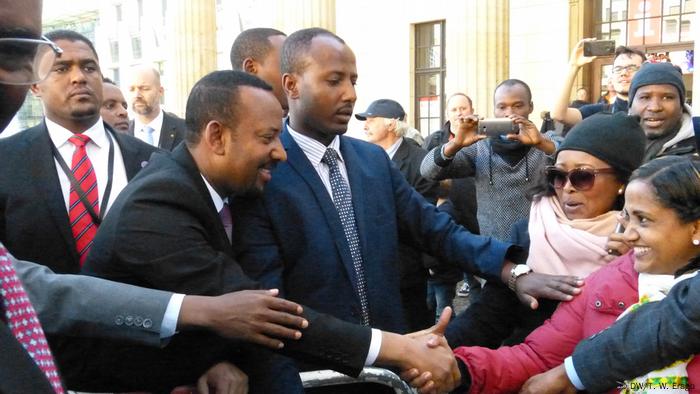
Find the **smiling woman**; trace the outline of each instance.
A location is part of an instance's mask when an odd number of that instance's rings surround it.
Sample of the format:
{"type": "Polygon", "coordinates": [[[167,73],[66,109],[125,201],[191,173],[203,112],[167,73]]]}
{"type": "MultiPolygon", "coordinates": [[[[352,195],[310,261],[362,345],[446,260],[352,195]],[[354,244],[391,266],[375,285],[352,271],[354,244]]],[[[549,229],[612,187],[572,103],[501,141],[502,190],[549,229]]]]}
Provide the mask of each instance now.
{"type": "MultiPolygon", "coordinates": [[[[470,376],[471,392],[511,392],[517,390],[529,377],[561,363],[572,352],[579,341],[604,329],[626,314],[633,313],[640,304],[662,300],[674,285],[695,275],[700,264],[700,164],[687,157],[676,156],[657,159],[644,165],[632,174],[625,195],[624,213],[620,221],[625,225],[624,240],[632,246],[632,250],[591,275],[587,281],[585,293],[568,303],[562,303],[550,320],[527,337],[523,344],[494,350],[466,347],[455,349],[456,356],[465,364],[470,376]]],[[[662,388],[665,382],[684,392],[700,393],[700,358],[676,361],[667,367],[626,382],[619,387],[643,387],[650,390],[662,388]]]]}

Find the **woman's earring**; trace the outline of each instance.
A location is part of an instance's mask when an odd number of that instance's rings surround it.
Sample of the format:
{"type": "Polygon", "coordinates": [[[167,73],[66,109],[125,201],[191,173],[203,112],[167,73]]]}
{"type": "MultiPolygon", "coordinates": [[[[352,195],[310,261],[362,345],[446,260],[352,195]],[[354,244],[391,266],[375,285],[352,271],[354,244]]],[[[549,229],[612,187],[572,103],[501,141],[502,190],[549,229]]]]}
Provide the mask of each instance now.
{"type": "Polygon", "coordinates": [[[700,246],[700,240],[696,239],[693,239],[692,242],[692,244],[696,246],[700,246]]]}
{"type": "Polygon", "coordinates": [[[623,186],[619,188],[618,191],[618,195],[622,195],[624,192],[624,186],[623,186]]]}

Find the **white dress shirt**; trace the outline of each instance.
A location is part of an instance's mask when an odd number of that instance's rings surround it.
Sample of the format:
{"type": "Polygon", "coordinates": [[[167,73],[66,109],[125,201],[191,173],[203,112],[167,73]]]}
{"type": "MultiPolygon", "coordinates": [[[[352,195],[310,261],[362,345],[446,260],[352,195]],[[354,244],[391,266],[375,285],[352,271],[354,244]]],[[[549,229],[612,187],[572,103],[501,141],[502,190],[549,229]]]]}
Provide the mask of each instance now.
{"type": "Polygon", "coordinates": [[[161,109],[157,117],[147,124],[141,123],[136,117],[134,120],[134,136],[144,142],[148,143],[148,133],[143,129],[147,126],[150,126],[154,130],[152,134],[153,141],[152,145],[157,147],[159,143],[163,122],[164,117],[164,113],[162,109],[161,109]]]}
{"type": "MultiPolygon", "coordinates": [[[[113,136],[108,137],[101,117],[97,122],[82,134],[90,137],[90,141],[86,144],[86,151],[94,170],[97,182],[99,207],[102,208],[102,202],[108,179],[108,166],[109,138],[113,138],[114,154],[114,162],[111,192],[105,210],[105,215],[117,196],[127,184],[127,177],[122,154],[119,145],[113,136]]],[[[73,154],[76,148],[68,139],[75,134],[47,118],[45,118],[50,138],[68,167],[71,168],[73,154]]],[[[69,210],[70,180],[59,165],[58,161],[54,159],[67,213],[69,210]]]]}
{"type": "MultiPolygon", "coordinates": [[[[333,148],[337,153],[339,158],[338,161],[339,168],[342,176],[349,185],[347,171],[340,149],[340,141],[339,136],[335,137],[327,147],[318,141],[295,131],[287,123],[287,129],[294,140],[299,146],[318,174],[321,180],[332,199],[332,188],[330,183],[329,168],[326,164],[321,161],[328,147],[333,148]]],[[[365,362],[366,367],[374,364],[380,352],[382,341],[382,335],[380,330],[372,328],[371,342],[365,362]]]]}
{"type": "MultiPolygon", "coordinates": [[[[96,123],[82,134],[90,137],[90,141],[86,145],[86,151],[95,172],[98,188],[98,198],[100,209],[102,205],[102,201],[108,178],[108,162],[109,140],[101,117],[96,123]]],[[[50,138],[68,167],[70,168],[72,163],[72,156],[76,146],[67,140],[74,134],[46,117],[45,119],[50,138]]],[[[108,211],[115,199],[127,184],[127,177],[123,159],[119,145],[114,137],[110,136],[113,140],[114,152],[114,160],[112,188],[105,210],[108,211]]],[[[173,294],[166,309],[161,326],[160,335],[162,339],[169,338],[175,334],[180,311],[185,294],[173,294]]],[[[70,181],[58,162],[54,159],[67,213],[69,210],[70,181]]]]}

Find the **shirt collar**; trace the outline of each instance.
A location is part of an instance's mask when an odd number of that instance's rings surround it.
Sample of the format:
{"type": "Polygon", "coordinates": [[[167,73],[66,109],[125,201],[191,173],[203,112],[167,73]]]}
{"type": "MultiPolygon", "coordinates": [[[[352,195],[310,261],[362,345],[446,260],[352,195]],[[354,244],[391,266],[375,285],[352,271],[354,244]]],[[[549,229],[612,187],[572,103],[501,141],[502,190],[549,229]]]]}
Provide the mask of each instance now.
{"type": "Polygon", "coordinates": [[[228,203],[228,197],[222,198],[202,174],[200,174],[205,184],[216,209],[217,213],[223,209],[225,203],[228,203]]]}
{"type": "Polygon", "coordinates": [[[387,155],[391,158],[394,156],[405,138],[401,137],[398,140],[387,149],[386,150],[387,155]]]}
{"type": "MultiPolygon", "coordinates": [[[[75,134],[69,130],[45,117],[45,120],[49,135],[54,145],[59,148],[65,144],[73,145],[68,140],[75,134]]],[[[82,133],[84,135],[89,137],[92,143],[94,143],[99,149],[109,143],[108,142],[105,128],[101,116],[96,123],[82,133]]]]}
{"type": "Polygon", "coordinates": [[[142,123],[136,118],[134,121],[134,128],[135,132],[141,132],[145,126],[149,126],[155,130],[161,130],[164,116],[164,112],[161,107],[159,114],[150,122],[146,124],[142,123]]]}
{"type": "Polygon", "coordinates": [[[302,134],[292,129],[288,122],[287,124],[287,128],[291,136],[300,147],[312,164],[317,165],[321,163],[327,148],[333,148],[337,153],[340,161],[343,162],[343,158],[340,149],[340,139],[338,135],[336,135],[328,146],[323,145],[321,142],[302,134]]]}

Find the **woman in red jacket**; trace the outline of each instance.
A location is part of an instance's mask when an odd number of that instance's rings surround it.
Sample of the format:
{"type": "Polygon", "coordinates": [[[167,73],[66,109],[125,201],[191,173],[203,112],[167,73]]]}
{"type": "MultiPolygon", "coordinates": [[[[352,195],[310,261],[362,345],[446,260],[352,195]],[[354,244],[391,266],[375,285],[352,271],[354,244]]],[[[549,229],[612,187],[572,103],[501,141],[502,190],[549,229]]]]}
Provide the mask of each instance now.
{"type": "MultiPolygon", "coordinates": [[[[700,164],[686,157],[665,157],[647,163],[633,173],[625,193],[625,205],[620,221],[625,227],[623,240],[632,250],[589,276],[581,294],[573,300],[561,304],[550,320],[527,337],[524,343],[511,347],[502,347],[495,350],[478,347],[461,347],[454,350],[463,371],[461,391],[476,393],[516,392],[529,377],[559,365],[571,354],[579,341],[611,325],[624,313],[634,313],[635,305],[661,300],[673,285],[695,274],[700,264],[700,164]]],[[[625,387],[641,391],[645,389],[675,386],[685,391],[700,393],[700,364],[693,358],[687,360],[680,360],[671,367],[645,375],[626,383],[625,387]]],[[[412,382],[420,387],[420,378],[412,382]]]]}

